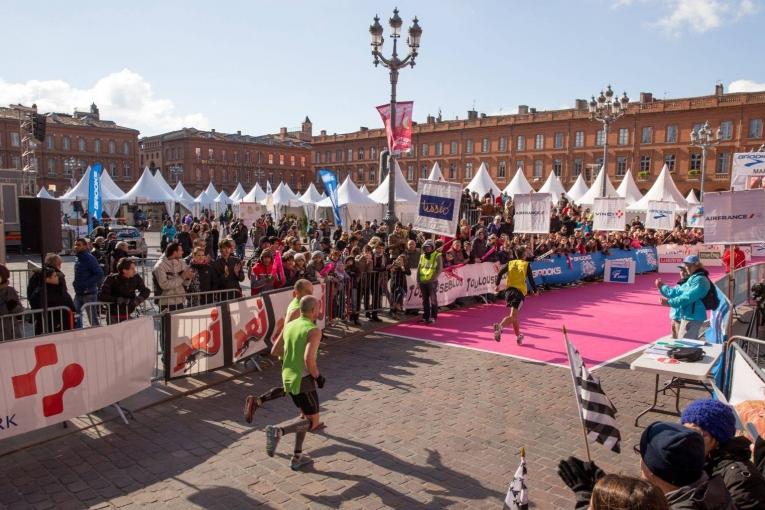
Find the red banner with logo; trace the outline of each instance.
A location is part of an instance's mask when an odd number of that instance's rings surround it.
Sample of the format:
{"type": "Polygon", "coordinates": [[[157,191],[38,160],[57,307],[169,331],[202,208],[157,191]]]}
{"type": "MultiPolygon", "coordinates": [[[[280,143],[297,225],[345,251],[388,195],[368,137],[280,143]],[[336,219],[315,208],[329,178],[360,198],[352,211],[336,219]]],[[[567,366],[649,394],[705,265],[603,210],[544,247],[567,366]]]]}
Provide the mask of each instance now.
{"type": "Polygon", "coordinates": [[[385,126],[388,140],[388,145],[389,149],[392,154],[398,154],[409,151],[412,147],[412,121],[413,101],[396,102],[394,129],[391,129],[391,119],[390,104],[381,105],[377,107],[378,114],[380,114],[385,126]]]}

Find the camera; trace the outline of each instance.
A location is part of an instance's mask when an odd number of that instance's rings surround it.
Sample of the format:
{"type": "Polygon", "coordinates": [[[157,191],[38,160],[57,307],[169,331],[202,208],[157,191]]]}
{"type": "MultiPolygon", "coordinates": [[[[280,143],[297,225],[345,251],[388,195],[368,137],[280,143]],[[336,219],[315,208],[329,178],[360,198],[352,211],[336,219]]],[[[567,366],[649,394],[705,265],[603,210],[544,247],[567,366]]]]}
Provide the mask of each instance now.
{"type": "Polygon", "coordinates": [[[752,298],[760,304],[764,304],[762,303],[765,302],[765,283],[759,283],[752,285],[751,290],[752,298]]]}

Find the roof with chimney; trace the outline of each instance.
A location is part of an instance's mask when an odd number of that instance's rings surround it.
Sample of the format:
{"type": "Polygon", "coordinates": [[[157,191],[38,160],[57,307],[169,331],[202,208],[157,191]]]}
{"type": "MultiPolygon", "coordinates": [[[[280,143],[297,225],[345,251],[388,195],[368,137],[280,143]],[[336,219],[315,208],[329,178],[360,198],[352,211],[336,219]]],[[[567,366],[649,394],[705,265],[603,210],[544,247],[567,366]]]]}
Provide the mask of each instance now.
{"type": "Polygon", "coordinates": [[[144,138],[141,140],[150,139],[158,139],[165,142],[190,138],[205,140],[212,140],[245,143],[261,145],[269,145],[285,147],[289,147],[310,148],[312,146],[308,142],[291,137],[283,137],[279,134],[271,134],[254,136],[245,134],[239,132],[232,134],[219,132],[215,130],[204,131],[193,128],[182,128],[182,129],[144,138]]]}
{"type": "MultiPolygon", "coordinates": [[[[114,121],[100,119],[100,115],[98,109],[93,103],[88,111],[75,110],[73,114],[60,113],[56,112],[43,113],[47,118],[47,123],[55,125],[78,127],[93,127],[105,129],[110,129],[131,131],[138,132],[138,130],[116,124],[114,121]]],[[[12,107],[0,107],[0,119],[11,119],[18,120],[20,117],[20,112],[12,107]]]]}

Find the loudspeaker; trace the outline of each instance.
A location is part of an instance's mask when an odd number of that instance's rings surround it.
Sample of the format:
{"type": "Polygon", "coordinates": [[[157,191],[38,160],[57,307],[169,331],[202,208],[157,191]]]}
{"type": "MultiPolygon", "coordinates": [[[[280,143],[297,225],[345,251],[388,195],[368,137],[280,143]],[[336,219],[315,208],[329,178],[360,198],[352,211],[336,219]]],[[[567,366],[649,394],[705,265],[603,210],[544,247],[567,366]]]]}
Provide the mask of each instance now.
{"type": "Polygon", "coordinates": [[[60,202],[54,199],[47,199],[32,197],[19,197],[19,206],[21,237],[21,248],[23,253],[59,253],[62,249],[61,206],[60,202]]]}

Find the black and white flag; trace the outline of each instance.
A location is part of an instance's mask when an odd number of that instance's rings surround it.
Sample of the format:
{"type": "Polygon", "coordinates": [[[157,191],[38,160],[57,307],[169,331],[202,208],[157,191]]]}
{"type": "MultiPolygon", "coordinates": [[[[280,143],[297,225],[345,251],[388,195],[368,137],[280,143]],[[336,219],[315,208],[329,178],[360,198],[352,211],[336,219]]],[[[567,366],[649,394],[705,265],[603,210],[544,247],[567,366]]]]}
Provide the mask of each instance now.
{"type": "Polygon", "coordinates": [[[516,510],[528,510],[528,504],[527,475],[525,456],[522,452],[521,457],[521,461],[510,485],[504,502],[503,509],[516,510]]]}
{"type": "Polygon", "coordinates": [[[620,453],[620,446],[621,436],[615,419],[616,409],[601,387],[600,380],[590,374],[584,364],[580,354],[570,342],[566,336],[565,340],[581,419],[589,441],[598,442],[616,453],[620,453]]]}

